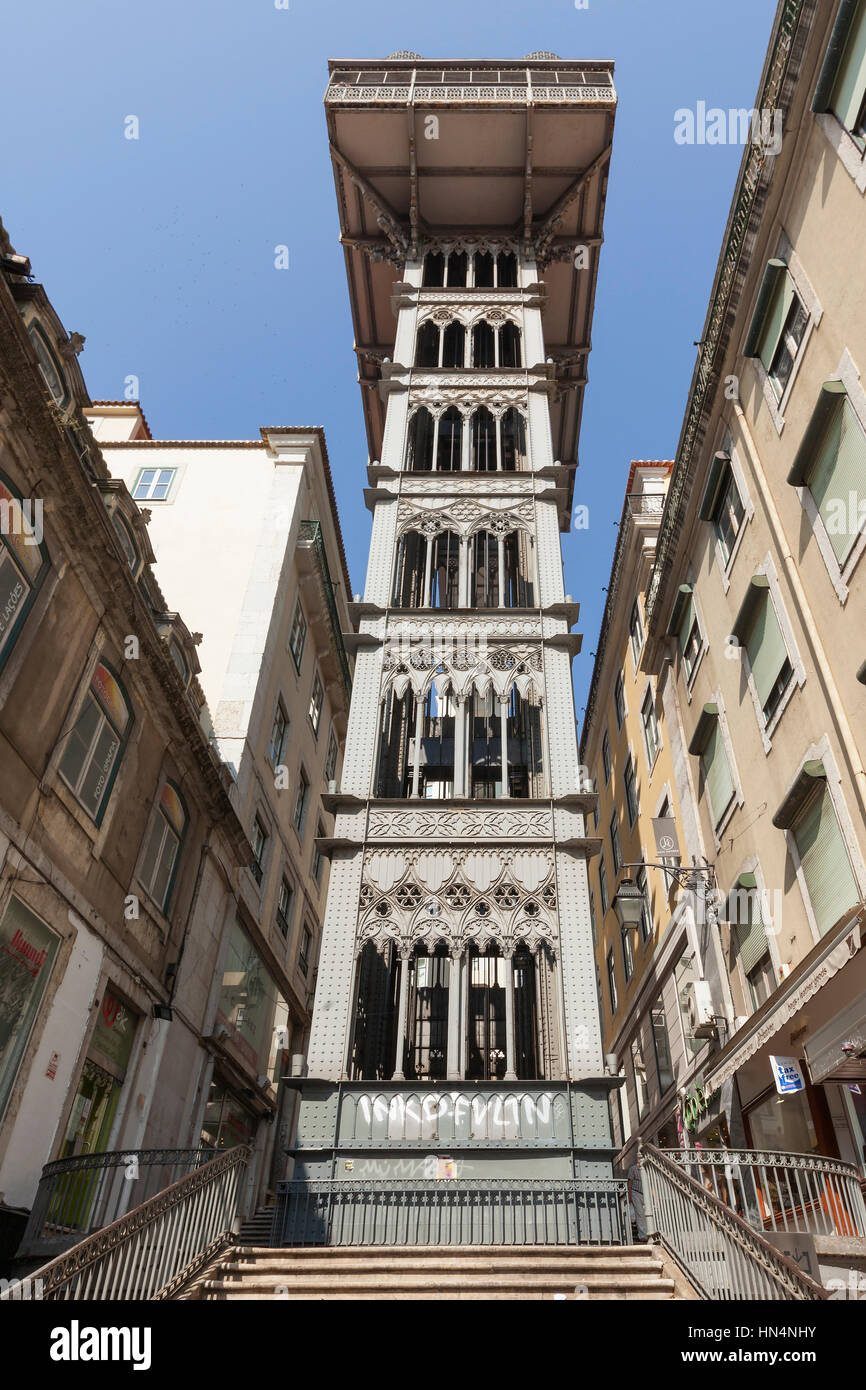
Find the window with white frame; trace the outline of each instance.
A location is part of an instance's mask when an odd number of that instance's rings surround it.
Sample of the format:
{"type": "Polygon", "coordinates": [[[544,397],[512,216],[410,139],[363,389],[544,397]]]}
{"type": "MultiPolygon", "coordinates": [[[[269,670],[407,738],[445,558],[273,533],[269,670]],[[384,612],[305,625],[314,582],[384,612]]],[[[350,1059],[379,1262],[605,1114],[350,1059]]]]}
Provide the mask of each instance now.
{"type": "Polygon", "coordinates": [[[176,868],[188,817],[179,791],[167,780],[162,788],[158,804],[154,811],[142,858],[139,878],[145,889],[162,912],[166,911],[173,886],[176,868]]]}
{"type": "Polygon", "coordinates": [[[735,624],[734,633],[746,654],[758,704],[761,709],[765,723],[771,720],[792,680],[794,673],[771,594],[767,577],[763,575],[755,575],[750,582],[745,599],[735,624]]]}
{"type": "Polygon", "coordinates": [[[644,642],[644,628],[639,601],[636,597],[633,603],[629,620],[629,640],[635,671],[637,671],[644,642]]]}
{"type": "Polygon", "coordinates": [[[296,669],[300,672],[307,631],[307,625],[300,599],[298,599],[295,606],[289,638],[289,647],[296,669]]]}
{"type": "Polygon", "coordinates": [[[609,783],[611,774],[612,766],[611,751],[609,735],[606,729],[602,741],[602,762],[605,786],[609,783]]]}
{"type": "Polygon", "coordinates": [[[679,586],[667,630],[667,636],[676,635],[680,651],[683,675],[687,686],[691,686],[703,648],[703,642],[695,604],[692,585],[687,583],[679,586]]]}
{"type": "Polygon", "coordinates": [[[709,703],[704,706],[693,737],[689,745],[689,752],[699,757],[703,789],[708,801],[712,825],[717,829],[723,820],[734,798],[735,786],[720,723],[718,706],[714,703],[709,703]]]}
{"type": "Polygon", "coordinates": [[[65,736],[65,745],[59,764],[60,775],[86,813],[99,824],[108,801],[132,723],[130,707],[124,688],[106,663],[100,662],[96,666],[87,691],[71,726],[65,736]]]}
{"type": "Polygon", "coordinates": [[[624,682],[623,672],[619,672],[615,683],[614,696],[614,705],[617,728],[621,730],[626,714],[624,682]]]}
{"type": "Polygon", "coordinates": [[[860,0],[859,5],[846,0],[840,5],[812,106],[812,110],[832,112],[862,151],[866,148],[866,0],[860,0]]]}
{"type": "Polygon", "coordinates": [[[618,1005],[614,951],[612,947],[607,951],[606,964],[610,1010],[612,1015],[616,1013],[618,1005]]]}
{"type": "Polygon", "coordinates": [[[305,978],[308,974],[313,938],[312,932],[309,927],[305,924],[302,930],[301,939],[299,949],[298,966],[302,974],[305,978]]]}
{"type": "MultiPolygon", "coordinates": [[[[314,843],[312,861],[312,876],[316,884],[320,886],[323,860],[323,856],[317,842],[314,843]]],[[[323,838],[325,834],[325,829],[321,822],[317,823],[317,840],[323,838]]]]}
{"type": "Polygon", "coordinates": [[[627,984],[631,978],[634,968],[634,959],[632,942],[630,929],[626,928],[622,928],[620,934],[622,957],[623,963],[624,979],[627,984]]]}
{"type": "Polygon", "coordinates": [[[283,937],[287,938],[289,933],[292,904],[294,894],[292,886],[288,878],[284,874],[281,879],[277,910],[277,925],[283,937]]]}
{"type": "Polygon", "coordinates": [[[781,400],[790,379],[795,362],[802,346],[809,319],[809,313],[798,294],[788,267],[782,259],[774,258],[768,262],[758,297],[756,308],[745,347],[745,355],[761,361],[777,400],[781,400]]]}
{"type": "Polygon", "coordinates": [[[643,899],[640,924],[641,938],[644,943],[652,936],[653,923],[649,892],[648,875],[646,867],[642,866],[636,871],[635,882],[642,895],[643,899]]]}
{"type": "Polygon", "coordinates": [[[607,872],[604,852],[602,851],[599,858],[599,888],[602,913],[602,919],[607,912],[609,905],[609,900],[607,878],[607,872]]]}
{"type": "Polygon", "coordinates": [[[271,767],[275,769],[282,765],[286,746],[289,725],[289,721],[282,700],[278,700],[276,708],[266,756],[271,767]]]}
{"type": "Polygon", "coordinates": [[[659,725],[655,705],[654,693],[651,686],[647,689],[641,707],[641,719],[648,767],[652,769],[660,747],[660,738],[659,725]]]}
{"type": "Polygon", "coordinates": [[[314,677],[309,704],[308,715],[314,734],[318,734],[324,702],[324,688],[318,670],[316,670],[314,677]]]}
{"type": "Polygon", "coordinates": [[[264,866],[269,836],[261,818],[257,814],[254,818],[251,840],[252,840],[253,859],[250,866],[253,876],[258,884],[262,884],[264,866]]]}
{"type": "Polygon", "coordinates": [[[745,519],[745,505],[729,457],[722,453],[715,455],[706,491],[700,509],[700,517],[711,524],[718,546],[723,565],[727,570],[745,519]]]}
{"type": "Polygon", "coordinates": [[[338,741],[333,727],[330,732],[327,754],[324,769],[324,775],[325,781],[329,783],[335,779],[336,775],[338,756],[338,741]]]}
{"type": "Polygon", "coordinates": [[[866,432],[841,381],[833,380],[824,383],[814,412],[788,478],[790,484],[808,489],[840,570],[844,567],[863,529],[863,515],[866,510],[866,432]]]}
{"type": "Polygon", "coordinates": [[[633,827],[639,813],[638,795],[636,769],[633,757],[629,753],[623,777],[629,826],[633,827]]]}
{"type": "Polygon", "coordinates": [[[4,518],[0,530],[0,666],[11,651],[17,633],[30,609],[49,566],[46,546],[32,543],[36,538],[34,528],[28,525],[28,519],[33,513],[27,511],[20,496],[10,481],[0,474],[0,517],[4,518]]]}
{"type": "Polygon", "coordinates": [[[133,487],[133,498],[137,501],[160,502],[167,501],[177,472],[177,468],[169,468],[145,468],[140,471],[133,487]]]}
{"type": "Polygon", "coordinates": [[[743,873],[738,878],[727,899],[727,917],[731,926],[732,944],[737,962],[742,972],[746,993],[746,1000],[753,1012],[770,997],[777,985],[775,970],[770,952],[768,936],[763,917],[761,900],[755,873],[743,873]]]}
{"type": "Polygon", "coordinates": [[[622,863],[622,857],[620,835],[618,821],[618,813],[615,808],[610,819],[609,830],[612,855],[612,863],[614,876],[618,873],[622,863]]]}
{"type": "Polygon", "coordinates": [[[862,899],[822,761],[812,760],[805,763],[792,789],[772,820],[775,826],[789,831],[794,845],[802,879],[818,935],[823,936],[833,928],[848,910],[862,899]]]}
{"type": "Polygon", "coordinates": [[[300,769],[293,820],[296,831],[301,835],[304,827],[309,796],[309,781],[303,769],[300,769]]]}

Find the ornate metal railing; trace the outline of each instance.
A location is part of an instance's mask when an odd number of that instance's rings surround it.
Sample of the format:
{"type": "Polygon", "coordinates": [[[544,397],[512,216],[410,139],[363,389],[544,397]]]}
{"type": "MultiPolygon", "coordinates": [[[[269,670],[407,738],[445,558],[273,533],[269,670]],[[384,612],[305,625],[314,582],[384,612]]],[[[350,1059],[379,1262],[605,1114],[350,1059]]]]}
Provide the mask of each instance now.
{"type": "Polygon", "coordinates": [[[326,92],[326,101],[353,104],[372,102],[407,102],[411,94],[417,102],[467,103],[538,102],[584,103],[615,102],[616,95],[610,73],[587,73],[572,74],[568,83],[529,85],[521,80],[508,83],[434,83],[419,81],[412,90],[409,85],[391,85],[330,82],[326,92]]]}
{"type": "Polygon", "coordinates": [[[328,563],[321,523],[310,520],[302,520],[299,529],[299,542],[311,544],[314,550],[319,568],[335,647],[339,662],[347,697],[351,696],[352,680],[335,598],[335,592],[328,563]]]}
{"type": "Polygon", "coordinates": [[[699,1293],[709,1300],[821,1300],[829,1297],[825,1291],[711,1191],[687,1173],[681,1164],[673,1161],[670,1155],[642,1142],[639,1159],[642,1176],[647,1234],[658,1239],[675,1259],[699,1293]]]}
{"type": "Polygon", "coordinates": [[[757,1230],[866,1237],[866,1212],[857,1168],[839,1160],[808,1154],[737,1150],[686,1149],[661,1151],[757,1230]]]}
{"type": "MultiPolygon", "coordinates": [[[[202,1268],[231,1239],[240,1216],[243,1178],[251,1151],[241,1145],[217,1156],[103,1229],[91,1235],[29,1276],[31,1284],[41,1289],[41,1298],[60,1300],[145,1300],[166,1298],[202,1268]]],[[[15,1297],[12,1287],[0,1293],[0,1299],[15,1297]]]]}
{"type": "Polygon", "coordinates": [[[286,1181],[278,1184],[271,1241],[272,1246],[394,1246],[495,1245],[499,1246],[610,1245],[629,1244],[632,1236],[624,1181],[615,1179],[499,1179],[411,1180],[358,1180],[286,1181]]]}
{"type": "Polygon", "coordinates": [[[54,1254],[69,1248],[83,1237],[106,1226],[198,1167],[214,1155],[212,1150],[198,1148],[119,1151],[80,1155],[51,1162],[44,1166],[18,1255],[20,1259],[54,1254]]]}

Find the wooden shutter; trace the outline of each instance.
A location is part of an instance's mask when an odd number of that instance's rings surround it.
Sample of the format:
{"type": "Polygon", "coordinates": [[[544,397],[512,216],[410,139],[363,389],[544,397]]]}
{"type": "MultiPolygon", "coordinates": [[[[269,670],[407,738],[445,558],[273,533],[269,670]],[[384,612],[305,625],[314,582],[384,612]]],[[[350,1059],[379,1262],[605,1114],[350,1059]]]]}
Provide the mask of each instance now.
{"type": "Polygon", "coordinates": [[[718,719],[713,722],[701,756],[703,761],[706,789],[709,797],[714,825],[718,825],[734,794],[734,786],[718,719]]]}
{"type": "Polygon", "coordinates": [[[745,644],[760,703],[764,708],[787,657],[787,652],[773,604],[768,590],[764,590],[763,594],[756,606],[747,634],[745,644]]]}
{"type": "Polygon", "coordinates": [[[853,130],[866,92],[866,0],[862,0],[852,25],[841,61],[831,100],[831,107],[847,130],[853,130]]]}
{"type": "Polygon", "coordinates": [[[819,791],[806,806],[793,831],[812,908],[819,932],[822,936],[834,927],[845,911],[859,901],[860,895],[836,815],[829,789],[824,782],[823,790],[819,791]]]}

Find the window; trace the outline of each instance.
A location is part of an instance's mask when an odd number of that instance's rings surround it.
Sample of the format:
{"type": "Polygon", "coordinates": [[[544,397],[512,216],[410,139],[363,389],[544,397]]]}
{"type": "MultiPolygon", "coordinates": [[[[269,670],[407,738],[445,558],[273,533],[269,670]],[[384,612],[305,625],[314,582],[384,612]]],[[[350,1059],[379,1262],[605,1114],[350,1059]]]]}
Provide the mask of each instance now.
{"type": "Polygon", "coordinates": [[[617,726],[618,730],[621,730],[625,717],[626,711],[623,673],[620,672],[616,679],[614,695],[614,704],[617,726]]]}
{"type": "Polygon", "coordinates": [[[624,783],[629,826],[633,827],[639,812],[638,794],[635,764],[631,754],[629,754],[624,774],[624,783]]]}
{"type": "Polygon", "coordinates": [[[159,502],[167,500],[177,469],[173,468],[145,468],[140,471],[133,488],[133,498],[137,501],[159,502]]]}
{"type": "Polygon", "coordinates": [[[126,561],[133,575],[137,575],[140,565],[138,550],[127,525],[116,509],[111,512],[111,520],[126,561]]]}
{"type": "Polygon", "coordinates": [[[631,611],[629,622],[629,639],[635,672],[637,672],[644,641],[644,630],[639,601],[635,599],[631,611]]]}
{"type": "MultiPolygon", "coordinates": [[[[321,876],[323,857],[317,843],[314,843],[312,862],[312,876],[318,886],[321,881],[321,876]]],[[[318,822],[316,834],[318,839],[325,836],[325,830],[321,822],[318,822]]]]}
{"type": "Polygon", "coordinates": [[[656,714],[654,693],[651,687],[646,692],[641,708],[641,715],[648,768],[652,769],[660,747],[660,737],[658,720],[656,714]]]}
{"type": "Polygon", "coordinates": [[[704,1040],[695,1037],[691,1031],[689,1020],[688,1001],[691,986],[697,979],[694,964],[694,957],[690,951],[686,951],[675,966],[674,972],[677,991],[678,1004],[686,1049],[688,1053],[697,1054],[704,1045],[704,1040]]]}
{"type": "Polygon", "coordinates": [[[33,322],[28,325],[28,332],[36,354],[41,374],[50,393],[55,402],[62,406],[67,404],[70,398],[64,375],[50,346],[39,325],[33,322]]]}
{"type": "Polygon", "coordinates": [[[307,631],[307,624],[299,599],[295,607],[289,639],[289,647],[296,669],[300,672],[307,631]]]}
{"type": "Polygon", "coordinates": [[[185,830],[187,816],[183,801],[174,785],[167,781],[163,787],[145,848],[139,877],[146,890],[161,911],[165,911],[171,894],[177,862],[185,830]]]}
{"type": "Polygon", "coordinates": [[[324,773],[325,780],[329,783],[335,779],[338,759],[338,744],[336,734],[332,728],[329,738],[327,754],[325,762],[324,773]]]}
{"type": "Polygon", "coordinates": [[[306,815],[309,790],[309,782],[302,768],[299,774],[299,781],[293,820],[298,834],[302,834],[306,815]]]}
{"type": "Polygon", "coordinates": [[[688,604],[679,632],[683,669],[685,674],[686,682],[690,683],[694,674],[701,654],[702,644],[700,629],[693,603],[688,604]]]}
{"type": "Polygon", "coordinates": [[[822,783],[812,795],[797,816],[791,828],[814,919],[820,936],[831,930],[847,910],[860,900],[860,895],[831,795],[825,779],[819,779],[822,783]]]}
{"type": "Polygon", "coordinates": [[[302,930],[301,940],[299,949],[298,966],[302,974],[306,977],[308,974],[310,954],[312,945],[312,933],[306,924],[302,930]]]}
{"type": "Polygon", "coordinates": [[[813,420],[789,478],[790,482],[808,487],[825,528],[833,551],[840,568],[844,566],[861,532],[866,491],[866,434],[841,382],[828,382],[823,389],[813,420]]]}
{"type": "Polygon", "coordinates": [[[662,1095],[674,1082],[674,1077],[666,1016],[662,997],[658,996],[652,1008],[651,1013],[652,1031],[660,1091],[662,1095]]]}
{"type": "Polygon", "coordinates": [[[20,1068],[45,991],[49,983],[60,939],[15,896],[10,896],[0,920],[0,996],[3,1000],[2,1025],[0,1032],[0,1117],[4,1111],[20,1068]]]}
{"type": "Polygon", "coordinates": [[[638,1034],[632,1041],[630,1049],[634,1076],[636,1101],[639,1120],[643,1119],[648,1109],[648,1091],[647,1074],[642,1040],[638,1034]]]}
{"type": "Polygon", "coordinates": [[[866,3],[862,0],[848,20],[849,26],[845,43],[832,86],[829,103],[830,108],[862,149],[866,143],[866,3]]]}
{"type": "Polygon", "coordinates": [[[725,472],[711,515],[713,528],[721,553],[724,565],[727,566],[733,552],[734,546],[743,524],[745,509],[733,472],[729,465],[725,472]]]}
{"type": "Polygon", "coordinates": [[[602,851],[599,861],[599,879],[600,899],[603,917],[607,912],[609,905],[609,901],[606,864],[603,852],[602,851]]]}
{"type": "Polygon", "coordinates": [[[250,867],[254,878],[258,884],[262,884],[264,863],[266,854],[268,839],[268,834],[260,818],[257,814],[254,819],[252,837],[253,859],[250,867]]]}
{"type": "Polygon", "coordinates": [[[286,744],[289,722],[281,700],[278,700],[266,756],[271,767],[275,769],[282,764],[286,744]]]}
{"type": "Polygon", "coordinates": [[[689,751],[699,756],[704,790],[708,798],[713,827],[717,828],[723,819],[734,796],[735,789],[720,725],[717,705],[711,704],[704,706],[695,734],[689,746],[689,751]]]}
{"type": "Polygon", "coordinates": [[[743,624],[741,639],[747,655],[758,699],[765,721],[770,721],[793,676],[793,671],[765,576],[756,576],[764,582],[759,586],[753,581],[750,586],[751,610],[743,624]]]}
{"type": "Polygon", "coordinates": [[[603,737],[602,746],[602,761],[605,785],[609,784],[612,768],[611,753],[609,735],[606,729],[603,737]]]}
{"type": "Polygon", "coordinates": [[[317,669],[314,676],[308,712],[310,722],[315,734],[318,735],[324,701],[324,689],[317,669]]]}
{"type": "Polygon", "coordinates": [[[289,933],[291,912],[293,897],[293,889],[287,877],[283,875],[281,881],[277,910],[277,925],[283,937],[287,938],[289,933]]]}
{"type": "Polygon", "coordinates": [[[795,360],[800,348],[808,321],[808,312],[799,297],[794,293],[787,311],[777,346],[769,370],[769,377],[778,398],[782,397],[789,381],[795,360]]]}
{"type": "Polygon", "coordinates": [[[618,873],[622,863],[622,858],[620,838],[618,822],[618,812],[614,808],[609,825],[609,831],[612,854],[612,863],[614,876],[618,873]]]}
{"type": "Polygon", "coordinates": [[[589,890],[589,903],[591,928],[593,944],[597,944],[597,918],[596,913],[595,898],[591,888],[589,890]]]}
{"type": "Polygon", "coordinates": [[[762,916],[760,896],[755,874],[741,874],[727,899],[727,918],[731,926],[731,947],[742,969],[751,1009],[755,1010],[769,997],[776,987],[775,973],[770,955],[768,938],[762,916]]]}
{"type": "Polygon", "coordinates": [[[48,554],[44,546],[36,544],[35,528],[30,524],[30,518],[35,519],[34,513],[24,506],[18,492],[0,476],[0,667],[11,652],[15,637],[25,619],[49,565],[48,554]]]}
{"type": "Polygon", "coordinates": [[[633,973],[634,965],[633,949],[631,938],[631,933],[629,929],[623,928],[620,933],[622,957],[623,961],[624,977],[626,984],[630,980],[633,973]]]}
{"type": "Polygon", "coordinates": [[[99,824],[105,809],[119,766],[124,746],[133,722],[126,694],[120,682],[105,662],[96,666],[87,692],[65,740],[65,746],[59,765],[59,773],[84,810],[99,824]]]}
{"type": "Polygon", "coordinates": [[[612,946],[607,952],[606,961],[608,988],[610,1007],[612,1015],[616,1013],[618,1005],[614,954],[612,946]]]}
{"type": "Polygon", "coordinates": [[[637,872],[635,881],[643,896],[643,904],[640,924],[641,938],[644,943],[652,936],[653,924],[649,893],[648,876],[646,867],[640,867],[637,872]]]}
{"type": "Polygon", "coordinates": [[[796,291],[793,280],[784,261],[772,258],[767,264],[744,351],[745,356],[760,359],[777,399],[781,399],[789,382],[795,360],[802,345],[809,315],[796,291]]]}

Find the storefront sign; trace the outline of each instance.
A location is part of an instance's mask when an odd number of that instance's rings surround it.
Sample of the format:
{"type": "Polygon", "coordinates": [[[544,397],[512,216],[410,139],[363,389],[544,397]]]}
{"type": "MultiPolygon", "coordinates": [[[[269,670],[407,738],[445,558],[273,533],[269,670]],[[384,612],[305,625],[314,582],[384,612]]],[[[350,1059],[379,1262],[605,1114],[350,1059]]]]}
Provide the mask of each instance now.
{"type": "Polygon", "coordinates": [[[61,1054],[58,1052],[52,1052],[45,1074],[48,1079],[55,1080],[59,1064],[61,1054]]]}
{"type": "Polygon", "coordinates": [[[674,817],[657,817],[652,819],[652,824],[656,845],[657,852],[660,858],[679,857],[679,850],[676,821],[674,817]]]}
{"type": "Polygon", "coordinates": [[[769,1059],[777,1092],[783,1096],[795,1093],[805,1089],[805,1081],[799,1064],[796,1058],[783,1056],[775,1056],[771,1055],[769,1059]]]}

